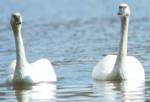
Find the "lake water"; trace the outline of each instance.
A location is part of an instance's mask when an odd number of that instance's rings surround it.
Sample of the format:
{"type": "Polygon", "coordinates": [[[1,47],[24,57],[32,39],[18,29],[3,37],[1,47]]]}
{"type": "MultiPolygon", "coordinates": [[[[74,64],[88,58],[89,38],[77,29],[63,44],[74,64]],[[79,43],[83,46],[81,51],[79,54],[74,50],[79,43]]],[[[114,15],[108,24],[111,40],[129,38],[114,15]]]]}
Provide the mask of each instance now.
{"type": "Polygon", "coordinates": [[[0,79],[0,102],[105,102],[149,102],[150,100],[150,52],[150,5],[149,7],[150,1],[146,0],[138,1],[134,0],[68,0],[1,0],[0,3],[0,79]],[[130,18],[129,33],[128,51],[128,55],[132,55],[137,57],[142,63],[144,67],[146,75],[146,80],[144,83],[140,82],[111,82],[107,81],[101,82],[97,82],[93,81],[91,77],[91,73],[93,68],[96,64],[104,55],[109,54],[117,54],[118,45],[119,45],[120,32],[119,28],[120,24],[119,17],[115,14],[117,14],[118,6],[121,2],[125,2],[129,4],[132,14],[130,18]],[[20,12],[23,17],[23,37],[26,50],[27,57],[30,63],[31,62],[44,57],[49,59],[52,63],[55,68],[58,78],[58,82],[50,84],[42,84],[36,85],[31,88],[26,89],[22,88],[15,90],[5,84],[8,72],[7,70],[10,63],[15,57],[15,47],[13,35],[9,23],[10,17],[13,12],[20,12]]]}

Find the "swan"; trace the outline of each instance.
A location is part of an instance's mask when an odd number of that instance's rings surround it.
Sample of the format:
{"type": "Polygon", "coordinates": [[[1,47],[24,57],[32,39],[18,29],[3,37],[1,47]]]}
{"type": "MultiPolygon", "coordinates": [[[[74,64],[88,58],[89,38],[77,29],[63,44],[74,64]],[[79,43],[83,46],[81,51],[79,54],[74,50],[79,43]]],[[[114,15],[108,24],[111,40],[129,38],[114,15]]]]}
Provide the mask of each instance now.
{"type": "Polygon", "coordinates": [[[94,68],[92,72],[92,78],[98,80],[106,80],[110,81],[115,80],[145,80],[145,74],[144,69],[142,65],[137,58],[136,58],[132,56],[127,56],[127,50],[128,32],[128,28],[130,12],[129,6],[125,3],[123,3],[119,5],[119,10],[118,14],[120,18],[121,22],[121,38],[119,47],[119,51],[117,55],[107,55],[103,58],[100,61],[94,68]]]}
{"type": "Polygon", "coordinates": [[[17,13],[12,14],[10,22],[14,35],[16,48],[16,60],[12,61],[12,62],[9,67],[10,67],[10,74],[7,81],[8,83],[17,84],[15,85],[19,84],[32,85],[30,84],[45,82],[55,82],[57,80],[55,72],[52,65],[49,61],[48,59],[43,58],[33,63],[28,63],[27,59],[26,58],[24,46],[21,32],[22,24],[22,19],[21,14],[17,12],[17,13]]]}

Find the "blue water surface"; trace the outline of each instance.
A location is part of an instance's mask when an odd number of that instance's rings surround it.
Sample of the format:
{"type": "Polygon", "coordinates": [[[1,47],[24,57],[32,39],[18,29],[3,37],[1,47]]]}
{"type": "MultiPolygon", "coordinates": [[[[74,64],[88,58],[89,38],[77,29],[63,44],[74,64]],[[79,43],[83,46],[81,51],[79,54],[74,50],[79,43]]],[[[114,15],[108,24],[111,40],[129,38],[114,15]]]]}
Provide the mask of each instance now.
{"type": "Polygon", "coordinates": [[[149,102],[150,96],[150,68],[149,70],[150,64],[150,24],[149,26],[150,18],[150,0],[143,0],[139,1],[135,0],[41,0],[1,0],[0,3],[0,79],[0,102],[105,102],[149,102]],[[146,75],[146,80],[144,84],[131,82],[111,82],[107,81],[101,82],[97,82],[93,81],[91,77],[91,73],[93,68],[96,64],[104,55],[111,54],[117,54],[119,44],[120,32],[120,23],[119,18],[117,15],[118,5],[123,2],[128,3],[131,9],[131,13],[129,29],[128,55],[132,55],[136,57],[140,60],[144,67],[146,75]],[[36,85],[31,88],[23,89],[18,89],[16,90],[9,86],[5,84],[8,72],[8,66],[13,59],[15,59],[16,53],[14,40],[10,25],[10,17],[13,12],[21,12],[23,19],[23,36],[26,53],[29,62],[32,62],[44,57],[49,59],[52,63],[56,71],[58,78],[58,82],[53,84],[44,84],[36,85]]]}

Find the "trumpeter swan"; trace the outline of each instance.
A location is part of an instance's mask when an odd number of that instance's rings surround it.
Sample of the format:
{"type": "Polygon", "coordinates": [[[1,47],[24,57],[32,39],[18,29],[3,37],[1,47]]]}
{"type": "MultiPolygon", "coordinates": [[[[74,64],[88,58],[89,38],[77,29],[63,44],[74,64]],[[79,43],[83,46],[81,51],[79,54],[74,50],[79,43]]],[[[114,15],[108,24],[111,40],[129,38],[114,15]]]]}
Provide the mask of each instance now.
{"type": "Polygon", "coordinates": [[[94,68],[92,73],[92,77],[95,79],[100,80],[128,80],[132,79],[133,80],[145,80],[145,76],[144,69],[141,63],[135,57],[131,56],[127,56],[127,49],[128,31],[128,27],[130,12],[130,10],[127,4],[123,3],[119,5],[119,10],[118,14],[121,20],[121,37],[119,49],[118,55],[108,55],[103,58],[100,61],[94,68]]]}
{"type": "Polygon", "coordinates": [[[14,13],[13,15],[12,13],[11,19],[10,21],[11,25],[14,35],[16,47],[16,60],[12,61],[11,65],[9,66],[12,68],[8,70],[12,70],[11,74],[9,76],[7,81],[10,83],[15,84],[31,84],[43,82],[50,82],[55,81],[57,80],[55,72],[52,65],[48,60],[44,58],[39,60],[35,62],[30,64],[26,59],[26,57],[23,42],[21,31],[22,23],[22,18],[20,13],[14,13]]]}

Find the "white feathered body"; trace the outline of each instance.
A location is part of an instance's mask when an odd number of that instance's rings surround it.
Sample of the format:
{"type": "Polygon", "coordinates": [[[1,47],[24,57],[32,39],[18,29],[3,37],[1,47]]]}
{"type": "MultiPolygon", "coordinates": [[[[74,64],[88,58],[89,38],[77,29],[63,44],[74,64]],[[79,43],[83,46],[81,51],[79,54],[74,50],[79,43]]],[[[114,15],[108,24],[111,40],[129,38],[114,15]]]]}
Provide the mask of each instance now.
{"type": "Polygon", "coordinates": [[[56,81],[56,76],[53,68],[51,63],[46,59],[41,59],[35,62],[30,64],[26,59],[25,49],[24,46],[21,32],[22,24],[22,18],[20,13],[14,13],[13,15],[12,13],[11,19],[10,21],[11,25],[14,35],[15,42],[16,48],[16,60],[13,61],[10,66],[9,73],[10,71],[9,75],[8,82],[16,85],[20,84],[22,85],[26,84],[25,85],[43,82],[51,82],[56,81]]]}
{"type": "Polygon", "coordinates": [[[118,62],[118,65],[116,65],[115,65],[117,57],[116,55],[108,55],[106,56],[101,60],[100,61],[95,67],[93,70],[92,75],[93,78],[99,80],[114,80],[118,79],[125,80],[145,80],[145,78],[144,69],[142,65],[135,57],[131,56],[126,56],[125,61],[122,67],[121,66],[120,67],[118,62]],[[116,70],[114,70],[116,66],[117,67],[119,68],[116,68],[116,70]]]}
{"type": "Polygon", "coordinates": [[[16,60],[13,61],[10,65],[9,71],[9,75],[8,82],[11,83],[17,81],[22,81],[26,83],[32,84],[33,83],[48,82],[55,82],[57,80],[56,75],[51,63],[50,64],[49,60],[45,59],[41,59],[33,63],[30,63],[32,64],[26,63],[26,64],[22,70],[21,71],[21,75],[20,77],[18,73],[18,75],[16,74],[15,76],[16,60]]]}

